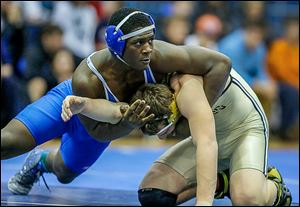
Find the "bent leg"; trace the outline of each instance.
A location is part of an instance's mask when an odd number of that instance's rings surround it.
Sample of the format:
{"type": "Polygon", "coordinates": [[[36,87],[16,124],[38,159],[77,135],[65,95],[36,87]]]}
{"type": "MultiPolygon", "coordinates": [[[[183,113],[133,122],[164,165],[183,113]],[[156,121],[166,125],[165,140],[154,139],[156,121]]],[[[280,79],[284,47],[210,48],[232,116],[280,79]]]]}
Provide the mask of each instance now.
{"type": "Polygon", "coordinates": [[[2,130],[1,128],[1,160],[12,158],[27,152],[33,149],[36,145],[35,139],[33,137],[27,128],[23,123],[16,119],[12,119],[2,130]]]}
{"type": "Polygon", "coordinates": [[[61,147],[56,150],[52,150],[49,152],[36,148],[28,155],[22,168],[22,169],[9,179],[8,184],[8,188],[12,193],[20,195],[27,195],[30,191],[34,183],[39,180],[43,173],[48,173],[50,172],[56,175],[57,179],[62,183],[69,183],[86,170],[93,164],[102,153],[109,143],[100,143],[88,136],[80,137],[80,130],[81,126],[74,128],[79,137],[71,136],[67,132],[63,135],[61,147]]]}
{"type": "Polygon", "coordinates": [[[266,177],[270,174],[268,169],[267,171],[268,135],[266,126],[260,127],[261,122],[257,122],[257,127],[244,132],[240,137],[235,144],[230,163],[231,178],[230,179],[230,192],[232,203],[235,205],[273,205],[277,197],[277,188],[273,180],[270,180],[266,177]]]}
{"type": "Polygon", "coordinates": [[[65,184],[72,182],[79,174],[72,172],[65,164],[62,158],[62,156],[61,152],[58,147],[58,149],[57,149],[50,151],[46,158],[45,167],[47,171],[52,173],[55,174],[59,182],[65,184]]]}
{"type": "MultiPolygon", "coordinates": [[[[61,105],[65,97],[72,93],[69,89],[71,86],[69,81],[65,81],[51,90],[46,95],[29,105],[16,116],[1,132],[5,132],[1,136],[1,146],[4,150],[1,158],[10,158],[26,152],[39,145],[49,140],[60,136],[65,133],[70,123],[64,123],[60,116],[61,110],[61,105]]],[[[23,165],[22,169],[9,179],[8,187],[12,193],[19,194],[28,194],[34,184],[44,172],[48,172],[45,168],[46,164],[45,158],[47,153],[36,148],[28,155],[23,165]]]]}
{"type": "Polygon", "coordinates": [[[145,202],[151,201],[158,205],[163,204],[159,202],[163,200],[154,193],[151,196],[151,192],[146,189],[159,189],[169,193],[168,198],[172,193],[172,201],[171,205],[179,204],[188,200],[195,196],[196,177],[195,158],[196,150],[191,138],[187,138],[180,142],[175,145],[168,150],[153,164],[140,185],[139,197],[141,204],[146,205],[145,202]]]}
{"type": "Polygon", "coordinates": [[[230,184],[231,188],[230,189],[230,193],[233,205],[241,206],[248,205],[258,205],[269,206],[273,205],[277,195],[277,189],[273,181],[267,179],[261,171],[253,169],[242,169],[234,172],[231,176],[230,184]]]}
{"type": "Polygon", "coordinates": [[[167,200],[169,202],[163,204],[168,205],[173,205],[182,203],[194,197],[196,192],[195,185],[188,185],[186,180],[183,175],[180,174],[166,164],[158,162],[155,162],[151,167],[141,183],[139,189],[139,199],[142,205],[149,205],[150,200],[154,204],[162,204],[162,202],[167,200]],[[152,189],[158,190],[159,189],[162,195],[158,195],[155,191],[151,192],[152,189]],[[163,194],[164,195],[170,198],[164,198],[163,194]]]}
{"type": "MultiPolygon", "coordinates": [[[[193,198],[196,196],[196,189],[197,185],[196,174],[196,148],[193,143],[191,137],[189,137],[176,144],[169,149],[154,162],[147,174],[146,174],[139,187],[139,200],[142,205],[169,205],[165,203],[161,203],[163,195],[167,197],[170,205],[180,204],[193,198]],[[156,192],[152,193],[150,189],[155,189],[156,192]],[[157,194],[156,189],[163,191],[157,194]]],[[[221,198],[228,194],[228,188],[229,170],[225,170],[224,172],[218,173],[218,180],[216,194],[221,198]]],[[[224,165],[225,168],[220,170],[228,169],[228,164],[224,165]]]]}
{"type": "Polygon", "coordinates": [[[62,183],[69,183],[89,168],[101,155],[108,146],[109,146],[110,142],[99,142],[94,139],[89,135],[81,124],[77,116],[72,118],[71,122],[72,126],[68,130],[68,132],[63,135],[60,148],[53,152],[51,152],[47,158],[47,167],[57,176],[58,180],[62,183]]]}
{"type": "Polygon", "coordinates": [[[67,89],[71,87],[71,81],[65,81],[54,88],[45,95],[33,103],[27,106],[13,119],[1,130],[1,159],[6,159],[11,158],[24,153],[32,149],[36,146],[44,143],[49,140],[54,138],[59,137],[65,132],[67,127],[67,123],[63,122],[60,115],[61,111],[61,106],[63,101],[66,96],[71,94],[70,90],[67,89]]]}

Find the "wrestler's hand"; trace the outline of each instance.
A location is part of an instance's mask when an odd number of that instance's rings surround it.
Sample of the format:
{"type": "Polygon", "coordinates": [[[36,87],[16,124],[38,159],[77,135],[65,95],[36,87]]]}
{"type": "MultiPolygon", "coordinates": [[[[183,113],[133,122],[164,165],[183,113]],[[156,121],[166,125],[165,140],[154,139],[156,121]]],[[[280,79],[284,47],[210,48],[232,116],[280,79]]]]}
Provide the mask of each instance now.
{"type": "Polygon", "coordinates": [[[145,123],[154,119],[155,115],[153,114],[146,116],[150,108],[151,107],[147,105],[144,100],[137,99],[133,104],[131,104],[124,114],[123,118],[121,120],[122,124],[124,124],[131,128],[138,128],[142,127],[145,123]]]}
{"type": "Polygon", "coordinates": [[[63,120],[64,121],[66,122],[71,119],[72,116],[81,112],[84,108],[86,101],[87,100],[83,97],[81,97],[70,95],[64,99],[62,106],[62,111],[61,116],[63,120]]]}

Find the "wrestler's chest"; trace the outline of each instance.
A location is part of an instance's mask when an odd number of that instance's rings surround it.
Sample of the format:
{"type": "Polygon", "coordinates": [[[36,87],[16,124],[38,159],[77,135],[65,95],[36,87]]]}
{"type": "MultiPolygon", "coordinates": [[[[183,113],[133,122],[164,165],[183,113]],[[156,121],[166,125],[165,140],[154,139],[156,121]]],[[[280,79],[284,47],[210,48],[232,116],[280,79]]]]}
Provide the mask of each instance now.
{"type": "Polygon", "coordinates": [[[144,78],[138,78],[138,77],[134,80],[129,80],[131,81],[125,80],[121,80],[123,81],[117,80],[111,80],[107,82],[108,87],[111,91],[118,99],[119,101],[128,102],[129,102],[131,98],[141,85],[142,86],[145,82],[144,78]]]}
{"type": "MultiPolygon", "coordinates": [[[[122,76],[122,77],[114,75],[115,74],[109,74],[109,76],[105,78],[108,86],[113,94],[120,100],[118,101],[130,102],[131,98],[135,93],[138,89],[140,87],[144,84],[145,84],[145,78],[144,73],[129,73],[125,76],[122,76]]],[[[159,75],[154,75],[155,80],[159,83],[163,80],[163,75],[157,74],[159,75]]]]}

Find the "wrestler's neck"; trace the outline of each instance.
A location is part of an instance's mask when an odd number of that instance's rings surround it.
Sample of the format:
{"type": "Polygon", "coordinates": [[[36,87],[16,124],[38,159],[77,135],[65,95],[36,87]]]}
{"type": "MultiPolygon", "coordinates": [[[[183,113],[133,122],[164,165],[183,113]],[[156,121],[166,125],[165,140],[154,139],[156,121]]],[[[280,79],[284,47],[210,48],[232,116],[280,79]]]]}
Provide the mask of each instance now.
{"type": "Polygon", "coordinates": [[[126,73],[130,72],[139,73],[144,70],[142,70],[136,69],[127,64],[120,60],[115,56],[113,55],[109,52],[108,58],[108,62],[112,70],[116,71],[118,73],[123,74],[121,73],[126,73]]]}

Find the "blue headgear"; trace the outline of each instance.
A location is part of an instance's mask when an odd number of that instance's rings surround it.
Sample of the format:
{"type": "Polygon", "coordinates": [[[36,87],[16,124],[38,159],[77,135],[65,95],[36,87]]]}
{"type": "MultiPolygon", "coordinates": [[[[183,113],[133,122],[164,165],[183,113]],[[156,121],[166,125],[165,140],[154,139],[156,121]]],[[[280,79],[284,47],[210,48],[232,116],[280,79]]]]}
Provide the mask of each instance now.
{"type": "Polygon", "coordinates": [[[150,15],[146,13],[138,11],[134,11],[125,17],[117,26],[113,25],[109,25],[106,30],[105,37],[105,41],[106,39],[107,46],[111,52],[124,62],[122,58],[125,48],[126,43],[126,39],[133,37],[142,33],[153,29],[153,30],[155,34],[155,25],[154,21],[150,15]],[[129,33],[125,35],[124,34],[120,28],[130,17],[137,13],[141,13],[147,15],[151,21],[152,25],[148,26],[136,31],[129,33]]]}

